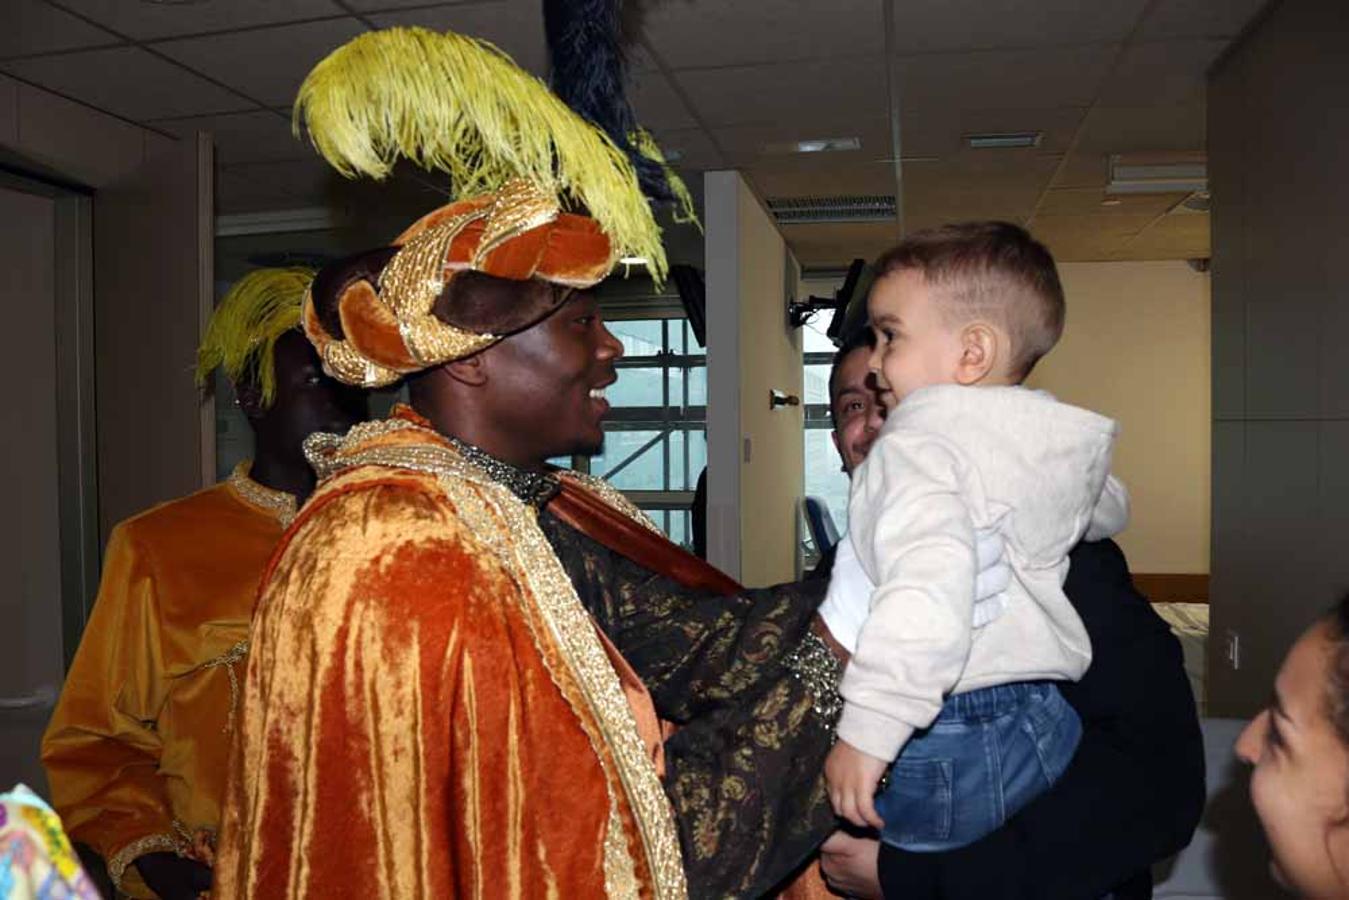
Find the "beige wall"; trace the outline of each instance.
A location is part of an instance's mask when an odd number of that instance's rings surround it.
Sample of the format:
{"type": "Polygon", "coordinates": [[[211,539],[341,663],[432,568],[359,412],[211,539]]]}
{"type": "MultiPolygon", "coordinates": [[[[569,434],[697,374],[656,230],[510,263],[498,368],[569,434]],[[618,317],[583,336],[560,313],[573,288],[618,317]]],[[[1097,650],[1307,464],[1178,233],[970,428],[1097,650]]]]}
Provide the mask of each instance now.
{"type": "Polygon", "coordinates": [[[803,406],[769,408],[770,389],[801,396],[803,377],[799,333],[786,326],[787,279],[795,282],[800,273],[774,223],[737,172],[716,172],[705,175],[709,393],[709,556],[712,562],[752,587],[795,579],[799,571],[799,505],[803,490],[803,406]]]}
{"type": "Polygon", "coordinates": [[[1115,454],[1115,472],[1129,487],[1132,503],[1131,523],[1119,540],[1135,573],[1207,573],[1209,568],[1210,511],[1210,319],[1209,278],[1182,261],[1066,263],[1059,266],[1068,304],[1066,331],[1058,346],[1038,365],[1029,383],[1048,390],[1063,401],[1095,410],[1119,421],[1121,428],[1115,454]]]}
{"type": "Polygon", "coordinates": [[[1349,588],[1349,374],[1343,344],[1349,321],[1344,265],[1349,256],[1349,230],[1344,227],[1349,185],[1342,172],[1349,148],[1344,86],[1349,80],[1349,6],[1319,0],[1283,0],[1247,34],[1209,75],[1209,160],[1213,202],[1213,529],[1209,710],[1222,715],[1247,715],[1266,701],[1281,659],[1296,636],[1349,588]],[[1225,649],[1233,639],[1241,650],[1234,666],[1225,649]]]}

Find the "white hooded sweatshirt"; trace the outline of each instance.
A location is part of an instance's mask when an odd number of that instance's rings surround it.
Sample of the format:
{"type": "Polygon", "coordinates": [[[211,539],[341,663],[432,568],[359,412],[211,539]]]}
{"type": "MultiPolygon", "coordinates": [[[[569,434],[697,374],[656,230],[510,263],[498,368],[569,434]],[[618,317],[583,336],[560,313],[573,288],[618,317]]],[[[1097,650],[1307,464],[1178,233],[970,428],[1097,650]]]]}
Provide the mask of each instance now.
{"type": "Polygon", "coordinates": [[[1117,424],[1101,415],[1058,402],[1047,393],[1019,387],[971,387],[940,385],[913,392],[893,411],[852,481],[848,538],[867,577],[874,584],[869,613],[840,687],[846,705],[837,729],[839,737],[873,757],[892,761],[913,732],[932,723],[947,695],[1012,682],[1079,679],[1092,661],[1086,630],[1063,591],[1070,549],[1082,539],[1097,540],[1117,534],[1128,522],[1128,495],[1109,473],[1117,424]],[[1003,535],[1013,573],[1004,610],[975,627],[976,529],[995,528],[1003,535]]]}

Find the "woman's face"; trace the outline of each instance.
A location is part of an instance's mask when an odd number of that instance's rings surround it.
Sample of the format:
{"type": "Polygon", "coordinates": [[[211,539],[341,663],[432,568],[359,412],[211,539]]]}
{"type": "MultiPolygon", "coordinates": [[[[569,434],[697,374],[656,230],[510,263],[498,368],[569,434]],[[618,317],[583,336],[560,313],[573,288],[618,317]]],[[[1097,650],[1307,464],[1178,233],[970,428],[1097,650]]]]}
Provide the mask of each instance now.
{"type": "Polygon", "coordinates": [[[1328,625],[1322,622],[1303,635],[1293,647],[1279,672],[1271,705],[1247,726],[1236,744],[1237,755],[1253,767],[1250,796],[1271,845],[1273,874],[1279,881],[1307,898],[1343,898],[1349,894],[1349,752],[1329,720],[1327,703],[1332,644],[1328,625]]]}

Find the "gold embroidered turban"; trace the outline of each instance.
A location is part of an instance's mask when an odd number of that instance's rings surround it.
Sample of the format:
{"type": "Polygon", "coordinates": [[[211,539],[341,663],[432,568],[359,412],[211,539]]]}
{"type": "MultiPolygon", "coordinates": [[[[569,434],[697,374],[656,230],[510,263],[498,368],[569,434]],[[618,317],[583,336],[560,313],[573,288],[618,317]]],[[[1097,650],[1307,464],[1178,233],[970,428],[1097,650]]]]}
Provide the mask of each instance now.
{"type": "Polygon", "coordinates": [[[303,326],[331,375],[350,384],[384,386],[407,374],[476,353],[500,338],[533,325],[557,307],[568,294],[551,286],[580,289],[592,286],[609,274],[615,262],[611,243],[594,218],[562,212],[555,200],[527,181],[517,180],[495,193],[446,205],[419,219],[395,241],[395,247],[360,254],[325,268],[316,278],[304,307],[303,326]],[[491,287],[470,273],[529,284],[491,287]]]}
{"type": "MultiPolygon", "coordinates": [[[[303,324],[331,375],[350,384],[381,387],[407,374],[476,353],[502,337],[538,322],[566,298],[566,290],[590,287],[607,276],[620,256],[643,256],[657,282],[665,275],[666,261],[658,227],[630,159],[604,132],[572,111],[543,84],[490,44],[459,35],[414,28],[396,28],[361,35],[322,60],[304,81],[295,105],[296,128],[303,123],[318,151],[343,175],[384,178],[399,158],[449,174],[455,186],[468,196],[425,215],[387,248],[367,252],[333,264],[318,274],[304,307],[303,324]],[[491,284],[501,278],[516,285],[491,284]]],[[[665,165],[653,140],[639,129],[632,142],[654,162],[665,165]]],[[[665,171],[686,218],[693,216],[686,188],[667,167],[665,171]]]]}

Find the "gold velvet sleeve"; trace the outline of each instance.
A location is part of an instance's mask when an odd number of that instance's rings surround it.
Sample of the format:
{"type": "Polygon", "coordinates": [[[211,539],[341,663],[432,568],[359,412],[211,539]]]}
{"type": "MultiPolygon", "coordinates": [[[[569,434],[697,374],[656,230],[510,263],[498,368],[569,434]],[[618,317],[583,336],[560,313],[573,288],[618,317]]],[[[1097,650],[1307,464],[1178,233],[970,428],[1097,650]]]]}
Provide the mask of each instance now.
{"type": "Polygon", "coordinates": [[[410,476],[405,484],[360,484],[316,498],[299,521],[265,584],[256,615],[215,873],[217,898],[440,897],[594,897],[605,893],[605,836],[610,817],[604,775],[587,737],[551,679],[523,607],[524,592],[456,515],[450,502],[410,476]]]}
{"type": "MultiPolygon", "coordinates": [[[[42,741],[42,756],[55,806],[72,840],[88,844],[107,860],[114,878],[138,855],[174,849],[176,843],[165,785],[157,771],[163,747],[154,723],[166,695],[152,565],[125,526],[117,526],[110,537],[98,596],[54,714],[42,741]]],[[[132,867],[127,867],[118,888],[134,897],[153,897],[132,867]]]]}

